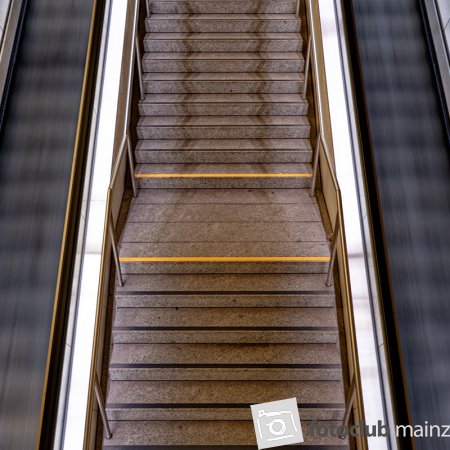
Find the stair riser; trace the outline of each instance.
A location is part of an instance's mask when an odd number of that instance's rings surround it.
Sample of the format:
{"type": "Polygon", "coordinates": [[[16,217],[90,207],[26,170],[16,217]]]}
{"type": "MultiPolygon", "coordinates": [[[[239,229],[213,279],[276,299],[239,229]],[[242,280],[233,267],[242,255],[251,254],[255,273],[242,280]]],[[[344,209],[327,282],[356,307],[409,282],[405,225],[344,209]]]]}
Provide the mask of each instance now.
{"type": "Polygon", "coordinates": [[[212,33],[216,32],[221,33],[236,33],[243,32],[247,33],[282,32],[300,32],[301,28],[301,24],[299,19],[291,19],[277,20],[271,19],[263,20],[241,19],[237,20],[229,19],[220,20],[214,19],[163,19],[155,18],[146,20],[146,31],[159,33],[164,32],[168,32],[175,33],[179,32],[190,33],[202,33],[200,32],[212,33]]]}
{"type": "Polygon", "coordinates": [[[291,14],[295,13],[295,1],[277,1],[257,0],[247,1],[227,0],[210,2],[203,0],[199,1],[149,1],[149,8],[150,14],[243,14],[263,14],[268,13],[291,14]]]}
{"type": "Polygon", "coordinates": [[[138,126],[137,131],[138,139],[224,139],[228,138],[253,139],[267,139],[306,138],[310,138],[310,127],[297,125],[293,126],[263,126],[227,126],[223,127],[219,126],[169,126],[165,127],[153,126],[138,126]]]}
{"type": "Polygon", "coordinates": [[[291,93],[299,93],[303,87],[302,81],[240,81],[236,80],[232,81],[192,81],[188,79],[184,81],[166,81],[160,80],[144,81],[144,89],[145,93],[153,94],[176,93],[190,94],[203,93],[207,94],[220,93],[248,93],[252,94],[291,93]]]}
{"type": "Polygon", "coordinates": [[[199,73],[203,72],[216,73],[244,73],[248,72],[269,73],[301,73],[304,69],[304,60],[273,60],[269,61],[261,60],[208,60],[210,59],[198,60],[189,59],[181,60],[153,60],[145,58],[143,62],[143,68],[144,72],[164,73],[181,73],[190,72],[199,73]]]}
{"type": "MultiPolygon", "coordinates": [[[[208,408],[184,408],[180,409],[174,408],[150,408],[114,409],[107,407],[107,413],[109,420],[132,420],[136,421],[151,420],[198,420],[202,421],[219,420],[242,421],[251,420],[250,407],[236,408],[222,408],[218,409],[208,408]]],[[[302,420],[311,420],[315,421],[324,420],[342,420],[344,413],[343,409],[298,408],[302,420]]]]}
{"type": "Polygon", "coordinates": [[[122,295],[116,292],[116,307],[166,307],[170,308],[177,307],[230,307],[231,304],[234,307],[321,307],[327,308],[335,306],[335,301],[333,296],[317,295],[262,295],[251,294],[241,295],[206,295],[196,294],[191,296],[187,295],[122,295]]]}
{"type": "Polygon", "coordinates": [[[233,343],[253,343],[257,344],[268,343],[290,343],[294,344],[311,343],[318,343],[322,344],[331,343],[336,343],[338,339],[338,331],[249,331],[182,331],[133,331],[113,330],[113,343],[233,343]]]}
{"type": "Polygon", "coordinates": [[[312,151],[242,151],[192,151],[188,150],[168,151],[163,151],[154,150],[150,151],[135,151],[136,163],[234,163],[307,163],[311,162],[312,156],[312,151]]]}
{"type": "MultiPolygon", "coordinates": [[[[233,189],[255,189],[308,188],[310,185],[310,178],[281,178],[277,179],[271,178],[264,179],[260,178],[164,178],[157,179],[154,178],[150,179],[137,179],[137,186],[144,189],[148,188],[195,189],[200,188],[209,189],[226,188],[233,189]]],[[[224,266],[220,265],[214,266],[218,273],[233,273],[233,267],[239,272],[241,270],[247,273],[258,273],[258,269],[265,273],[284,273],[276,271],[285,269],[292,273],[303,273],[302,271],[298,272],[299,267],[289,264],[281,266],[266,266],[261,265],[257,267],[245,265],[237,267],[224,266]]],[[[203,265],[199,267],[190,265],[189,268],[185,266],[184,270],[190,273],[194,273],[198,270],[202,273],[209,273],[208,268],[203,265]]],[[[180,269],[179,265],[165,267],[172,273],[177,273],[180,269]]],[[[322,271],[316,269],[311,272],[304,273],[321,273],[322,271]]],[[[151,272],[150,273],[166,273],[164,272],[151,272]]],[[[134,272],[137,273],[148,273],[146,272],[134,272]]]]}
{"type": "Polygon", "coordinates": [[[306,115],[308,111],[308,103],[260,103],[175,103],[169,104],[153,103],[140,103],[139,110],[141,116],[194,116],[199,115],[206,116],[221,115],[219,116],[266,115],[286,115],[290,116],[299,115],[306,115]]]}
{"type": "Polygon", "coordinates": [[[259,380],[296,380],[321,381],[323,380],[336,381],[341,380],[342,374],[340,369],[293,369],[287,368],[279,369],[263,368],[259,369],[235,368],[230,369],[226,368],[212,369],[210,368],[200,369],[182,368],[154,368],[150,369],[144,368],[110,368],[109,373],[110,379],[118,381],[123,380],[206,380],[246,380],[250,381],[259,380]]]}
{"type": "Polygon", "coordinates": [[[292,40],[274,39],[268,40],[264,39],[228,40],[191,39],[179,40],[164,39],[158,40],[154,39],[148,40],[144,40],[144,50],[147,52],[164,52],[168,53],[179,52],[183,53],[210,52],[302,52],[302,43],[300,39],[292,40]]]}

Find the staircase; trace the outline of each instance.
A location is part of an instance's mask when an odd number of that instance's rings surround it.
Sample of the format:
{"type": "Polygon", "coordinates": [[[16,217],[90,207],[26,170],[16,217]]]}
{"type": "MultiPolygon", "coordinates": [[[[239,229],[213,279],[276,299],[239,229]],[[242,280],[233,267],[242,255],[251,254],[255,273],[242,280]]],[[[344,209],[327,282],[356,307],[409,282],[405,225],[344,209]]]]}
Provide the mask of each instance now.
{"type": "Polygon", "coordinates": [[[297,398],[306,443],[300,448],[348,450],[349,442],[332,436],[320,437],[310,434],[310,421],[339,424],[344,412],[344,392],[334,289],[324,286],[329,259],[329,249],[317,201],[309,196],[312,154],[307,102],[300,97],[304,76],[300,20],[295,17],[295,0],[148,0],[151,17],[147,17],[143,59],[145,99],[139,103],[138,141],[135,150],[138,197],[132,200],[120,244],[120,258],[126,286],[116,287],[106,411],[110,420],[113,438],[102,442],[105,449],[191,450],[196,449],[257,449],[249,405],[293,397],[297,398]]]}

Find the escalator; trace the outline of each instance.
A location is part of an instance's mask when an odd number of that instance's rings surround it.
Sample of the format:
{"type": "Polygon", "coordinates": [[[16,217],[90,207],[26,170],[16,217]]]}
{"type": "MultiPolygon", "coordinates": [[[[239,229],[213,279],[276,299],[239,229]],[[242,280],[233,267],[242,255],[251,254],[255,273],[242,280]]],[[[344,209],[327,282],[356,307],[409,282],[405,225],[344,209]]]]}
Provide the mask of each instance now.
{"type": "Polygon", "coordinates": [[[0,449],[51,448],[53,436],[67,317],[67,306],[80,206],[80,189],[82,185],[86,142],[90,114],[96,45],[101,22],[101,3],[90,0],[35,0],[23,2],[18,29],[15,37],[13,54],[9,65],[7,82],[2,101],[2,116],[0,140],[0,296],[0,449]]]}
{"type": "MultiPolygon", "coordinates": [[[[398,422],[416,425],[447,423],[450,412],[450,392],[448,388],[448,375],[450,371],[450,335],[447,330],[450,319],[450,180],[448,120],[442,99],[439,75],[433,71],[434,57],[423,2],[411,0],[354,0],[343,3],[346,13],[349,42],[353,55],[353,70],[362,136],[364,158],[381,284],[384,312],[398,422]]],[[[446,439],[433,438],[416,438],[414,444],[417,449],[448,449],[446,439]]],[[[413,441],[404,438],[401,448],[411,448],[413,441]]]]}

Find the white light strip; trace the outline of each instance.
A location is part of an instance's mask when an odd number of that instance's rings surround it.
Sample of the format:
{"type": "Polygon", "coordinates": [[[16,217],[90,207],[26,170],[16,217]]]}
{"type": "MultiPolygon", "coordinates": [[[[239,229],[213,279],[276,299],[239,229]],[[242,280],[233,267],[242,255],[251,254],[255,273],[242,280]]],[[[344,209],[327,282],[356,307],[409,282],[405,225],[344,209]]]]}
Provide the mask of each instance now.
{"type": "MultiPolygon", "coordinates": [[[[325,67],[337,178],[341,189],[343,205],[344,221],[349,259],[349,267],[359,359],[366,425],[375,425],[380,421],[386,423],[383,399],[384,395],[378,357],[378,346],[375,317],[372,311],[369,274],[365,252],[363,222],[365,218],[360,206],[358,195],[358,173],[355,162],[353,146],[349,116],[353,111],[348,111],[348,107],[341,60],[339,40],[338,19],[333,0],[319,0],[320,17],[323,43],[325,67]]],[[[368,437],[369,450],[385,450],[389,448],[388,440],[383,437],[368,437]]]]}
{"type": "Polygon", "coordinates": [[[81,274],[81,285],[76,324],[71,378],[69,388],[69,396],[63,450],[82,450],[83,446],[91,364],[98,289],[106,203],[106,198],[112,167],[114,135],[117,109],[127,2],[120,0],[112,0],[110,21],[106,20],[104,27],[109,26],[109,33],[101,99],[99,111],[93,174],[91,184],[90,200],[87,209],[87,232],[81,274]]]}

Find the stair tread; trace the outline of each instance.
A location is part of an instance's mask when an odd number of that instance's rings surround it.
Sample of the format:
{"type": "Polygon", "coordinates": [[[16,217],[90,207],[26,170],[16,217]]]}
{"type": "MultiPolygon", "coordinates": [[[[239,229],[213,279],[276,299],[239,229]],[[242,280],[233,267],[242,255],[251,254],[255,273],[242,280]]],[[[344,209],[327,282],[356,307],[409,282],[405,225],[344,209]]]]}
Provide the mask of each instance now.
{"type": "Polygon", "coordinates": [[[322,225],[318,206],[310,203],[288,204],[250,204],[240,203],[236,204],[230,203],[202,203],[186,204],[180,203],[169,205],[161,204],[135,203],[131,205],[128,215],[128,223],[189,223],[214,224],[218,226],[231,223],[240,224],[254,224],[259,222],[264,228],[274,223],[281,227],[285,224],[312,223],[322,225]]]}
{"type": "Polygon", "coordinates": [[[123,231],[121,241],[123,243],[158,242],[210,242],[261,242],[325,242],[326,238],[321,222],[294,222],[288,223],[280,221],[275,221],[271,223],[237,222],[206,223],[199,220],[195,223],[183,221],[182,217],[175,222],[167,222],[159,223],[143,221],[139,223],[127,223],[123,231]]]}
{"type": "Polygon", "coordinates": [[[257,344],[253,345],[243,344],[115,344],[113,348],[110,363],[114,365],[119,364],[125,365],[148,364],[188,364],[207,365],[214,364],[241,365],[245,364],[264,365],[282,365],[286,366],[295,365],[336,365],[340,366],[341,362],[339,350],[335,344],[306,344],[302,345],[288,344],[257,344]]]}
{"type": "Polygon", "coordinates": [[[301,40],[301,35],[298,33],[286,33],[282,32],[272,33],[254,33],[250,32],[210,33],[205,32],[201,33],[170,32],[164,33],[153,32],[145,34],[145,40],[149,41],[156,40],[220,40],[220,41],[227,40],[246,40],[250,39],[265,40],[293,40],[297,41],[301,40]]]}
{"type": "Polygon", "coordinates": [[[107,408],[114,404],[185,404],[242,404],[247,405],[278,400],[282,398],[297,398],[298,403],[319,404],[330,404],[330,407],[344,408],[344,398],[341,381],[335,381],[247,381],[189,381],[110,381],[107,408]]]}
{"type": "Polygon", "coordinates": [[[135,258],[158,257],[164,258],[181,257],[189,257],[202,258],[200,257],[259,258],[325,258],[329,256],[328,242],[324,241],[320,242],[222,242],[142,242],[137,243],[122,242],[120,246],[120,254],[121,258],[135,258]]]}
{"type": "Polygon", "coordinates": [[[312,150],[311,144],[309,139],[169,139],[165,140],[149,139],[138,140],[135,150],[152,150],[156,149],[177,150],[191,149],[200,150],[248,150],[268,151],[277,150],[312,150]]]}
{"type": "Polygon", "coordinates": [[[136,205],[141,204],[162,204],[166,205],[197,204],[237,204],[241,205],[252,204],[309,204],[317,202],[315,198],[310,196],[308,190],[304,189],[279,189],[275,190],[265,189],[244,190],[224,189],[211,190],[195,189],[162,189],[157,192],[149,190],[143,190],[138,192],[138,196],[132,199],[132,204],[136,205]]]}
{"type": "MultiPolygon", "coordinates": [[[[200,445],[209,450],[256,450],[255,430],[252,422],[240,420],[230,421],[219,420],[191,421],[111,421],[113,436],[110,440],[105,440],[104,448],[113,450],[126,449],[128,445],[150,445],[156,450],[198,450],[200,445]]],[[[343,440],[336,436],[326,437],[310,436],[309,423],[302,421],[302,430],[306,442],[298,446],[290,446],[294,450],[304,448],[308,449],[307,445],[314,446],[332,445],[331,450],[349,450],[348,438],[343,440]]],[[[323,422],[338,427],[341,422],[323,422]]]]}
{"type": "Polygon", "coordinates": [[[151,61],[158,60],[234,60],[297,60],[303,60],[304,58],[302,53],[294,52],[214,52],[199,52],[195,53],[179,52],[145,52],[143,56],[144,61],[147,60],[151,61]]]}
{"type": "Polygon", "coordinates": [[[290,164],[235,164],[230,164],[137,164],[135,169],[137,174],[306,174],[311,173],[311,165],[302,163],[290,164]]]}
{"type": "Polygon", "coordinates": [[[181,19],[186,20],[196,20],[200,19],[213,20],[230,20],[235,21],[252,19],[253,20],[292,20],[299,21],[300,19],[295,17],[291,14],[267,14],[261,13],[263,14],[158,14],[146,18],[146,21],[173,20],[181,19]]]}
{"type": "Polygon", "coordinates": [[[191,72],[185,73],[170,72],[166,73],[151,73],[147,72],[143,74],[143,81],[205,81],[300,81],[304,80],[304,75],[297,73],[284,73],[280,72],[268,73],[259,73],[253,72],[241,73],[237,72],[229,73],[222,73],[212,72],[208,73],[204,72],[195,73],[191,72]]]}
{"type": "Polygon", "coordinates": [[[296,274],[203,274],[199,276],[195,274],[160,275],[154,274],[146,275],[126,275],[126,284],[122,287],[116,286],[116,294],[147,292],[178,293],[233,293],[233,292],[266,294],[289,293],[302,293],[315,292],[325,294],[334,294],[334,288],[325,286],[326,274],[304,274],[300,277],[296,274]]]}
{"type": "Polygon", "coordinates": [[[310,126],[308,118],[304,116],[147,116],[140,118],[137,125],[138,127],[151,126],[162,126],[166,127],[177,126],[265,126],[310,126]]]}
{"type": "Polygon", "coordinates": [[[145,327],[188,328],[204,328],[217,327],[231,329],[240,328],[244,331],[252,333],[251,328],[305,328],[309,329],[318,328],[337,328],[336,312],[328,308],[219,308],[203,308],[197,311],[192,308],[145,308],[118,308],[116,312],[114,327],[145,327]]]}
{"type": "Polygon", "coordinates": [[[307,103],[307,100],[304,100],[300,94],[146,94],[144,99],[140,101],[141,104],[150,103],[180,103],[184,104],[195,103],[279,103],[307,103]]]}

